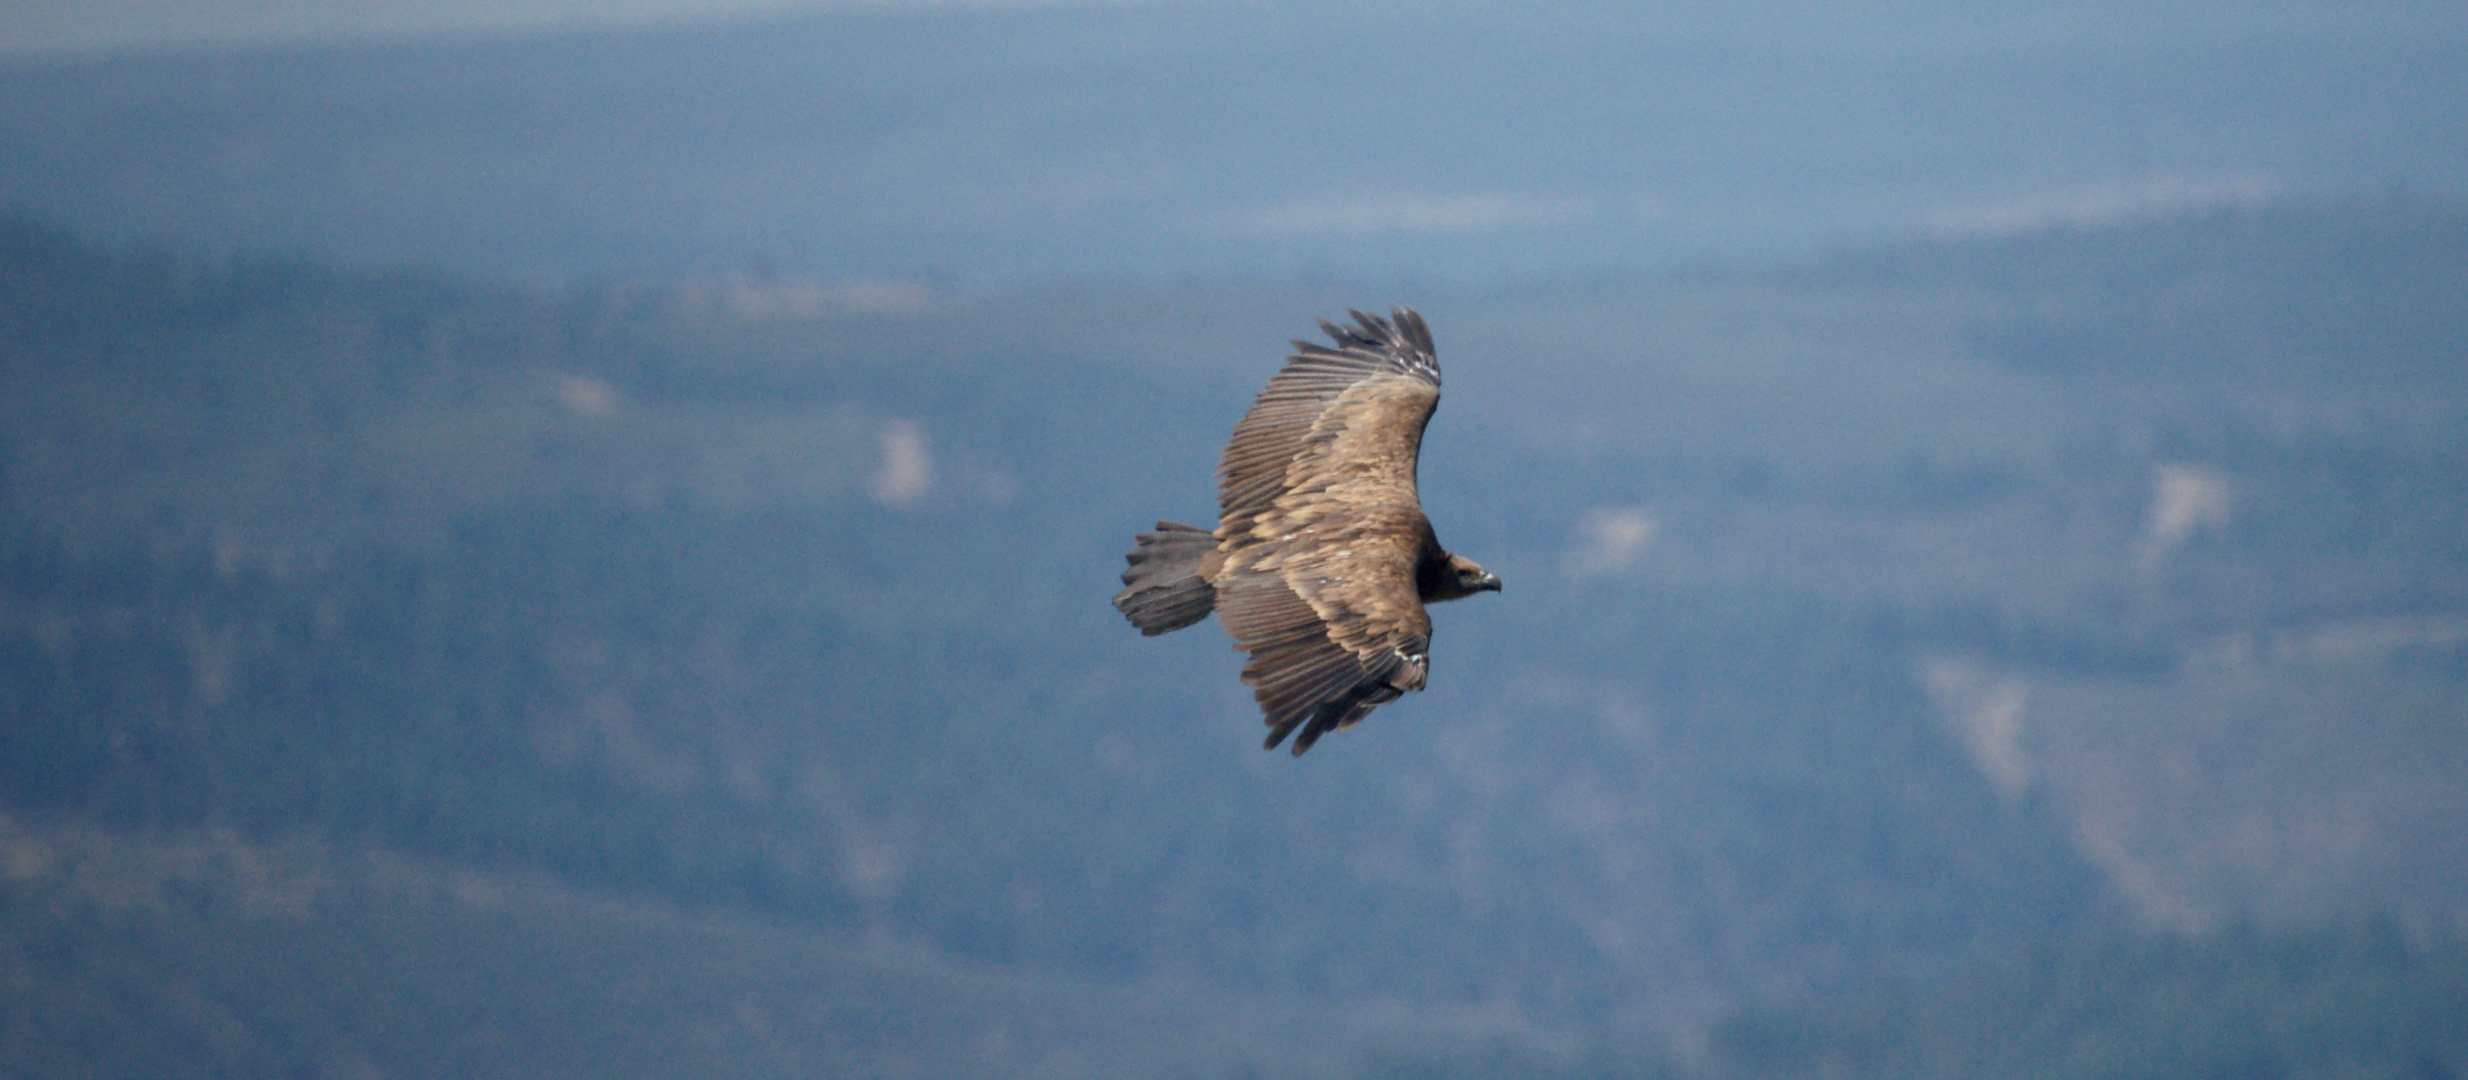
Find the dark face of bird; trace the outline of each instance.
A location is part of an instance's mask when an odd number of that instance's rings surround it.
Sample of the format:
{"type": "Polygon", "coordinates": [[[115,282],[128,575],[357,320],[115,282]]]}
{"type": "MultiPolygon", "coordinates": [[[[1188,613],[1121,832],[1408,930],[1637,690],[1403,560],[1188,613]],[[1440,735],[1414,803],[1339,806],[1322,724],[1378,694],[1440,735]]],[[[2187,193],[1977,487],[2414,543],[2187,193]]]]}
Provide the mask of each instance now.
{"type": "Polygon", "coordinates": [[[1452,554],[1448,559],[1445,572],[1434,590],[1422,598],[1427,602],[1433,602],[1458,599],[1484,591],[1500,591],[1502,586],[1498,577],[1470,559],[1452,554]]]}

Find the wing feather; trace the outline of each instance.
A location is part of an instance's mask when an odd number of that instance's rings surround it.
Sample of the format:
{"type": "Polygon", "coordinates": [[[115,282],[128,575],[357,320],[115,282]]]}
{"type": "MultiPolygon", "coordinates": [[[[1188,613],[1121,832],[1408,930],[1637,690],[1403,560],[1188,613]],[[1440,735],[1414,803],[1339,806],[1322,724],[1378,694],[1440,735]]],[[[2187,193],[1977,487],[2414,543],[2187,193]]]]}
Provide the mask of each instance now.
{"type": "Polygon", "coordinates": [[[1265,510],[1288,484],[1288,472],[1333,402],[1368,382],[1394,380],[1417,385],[1428,396],[1397,419],[1410,421],[1412,445],[1405,450],[1409,458],[1418,451],[1421,430],[1437,403],[1441,374],[1422,319],[1409,309],[1398,308],[1393,322],[1354,311],[1357,326],[1341,327],[1322,321],[1338,349],[1297,341],[1287,363],[1268,383],[1230,437],[1219,466],[1221,527],[1265,510]]]}
{"type": "Polygon", "coordinates": [[[1441,377],[1426,325],[1411,309],[1398,308],[1391,321],[1355,312],[1351,327],[1322,322],[1336,348],[1301,342],[1234,431],[1221,458],[1219,548],[1225,563],[1215,581],[1218,613],[1239,648],[1251,655],[1243,673],[1262,709],[1271,749],[1300,727],[1293,752],[1302,753],[1324,732],[1352,725],[1376,706],[1424,685],[1431,625],[1416,590],[1415,567],[1436,544],[1420,508],[1415,475],[1422,433],[1438,401],[1441,377]]]}

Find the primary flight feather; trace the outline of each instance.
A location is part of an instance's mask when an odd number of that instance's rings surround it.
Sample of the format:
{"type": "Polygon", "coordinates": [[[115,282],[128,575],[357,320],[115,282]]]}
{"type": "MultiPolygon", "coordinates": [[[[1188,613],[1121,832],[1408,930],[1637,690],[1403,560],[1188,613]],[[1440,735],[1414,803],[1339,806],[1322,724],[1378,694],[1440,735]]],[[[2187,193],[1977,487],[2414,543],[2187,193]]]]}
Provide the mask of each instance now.
{"type": "Polygon", "coordinates": [[[1213,532],[1167,520],[1137,537],[1115,606],[1147,636],[1193,625],[1214,610],[1249,661],[1242,670],[1270,728],[1264,747],[1272,750],[1298,729],[1292,752],[1299,757],[1326,732],[1351,727],[1377,706],[1425,686],[1431,626],[1425,605],[1501,588],[1499,579],[1474,562],[1443,550],[1419,504],[1415,475],[1422,434],[1439,401],[1441,376],[1427,325],[1413,310],[1399,306],[1389,320],[1355,311],[1350,327],[1321,321],[1335,348],[1301,342],[1234,429],[1218,466],[1220,523],[1213,532]]]}

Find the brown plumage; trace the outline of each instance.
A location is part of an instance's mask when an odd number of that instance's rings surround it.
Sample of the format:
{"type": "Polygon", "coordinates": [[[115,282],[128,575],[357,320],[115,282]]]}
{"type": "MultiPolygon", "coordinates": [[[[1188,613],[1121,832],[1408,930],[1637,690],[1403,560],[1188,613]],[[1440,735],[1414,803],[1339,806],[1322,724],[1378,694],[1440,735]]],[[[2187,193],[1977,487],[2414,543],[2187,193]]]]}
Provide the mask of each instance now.
{"type": "Polygon", "coordinates": [[[1220,522],[1214,533],[1167,520],[1139,537],[1114,604],[1147,636],[1186,627],[1215,611],[1249,661],[1242,670],[1271,728],[1264,747],[1272,750],[1299,727],[1292,753],[1302,755],[1323,733],[1352,726],[1378,706],[1426,684],[1431,624],[1424,605],[1501,588],[1497,576],[1441,547],[1419,504],[1416,476],[1420,442],[1440,397],[1440,372],[1427,326],[1412,309],[1398,307],[1392,321],[1354,311],[1351,327],[1321,321],[1335,348],[1300,342],[1233,432],[1218,467],[1220,522]]]}

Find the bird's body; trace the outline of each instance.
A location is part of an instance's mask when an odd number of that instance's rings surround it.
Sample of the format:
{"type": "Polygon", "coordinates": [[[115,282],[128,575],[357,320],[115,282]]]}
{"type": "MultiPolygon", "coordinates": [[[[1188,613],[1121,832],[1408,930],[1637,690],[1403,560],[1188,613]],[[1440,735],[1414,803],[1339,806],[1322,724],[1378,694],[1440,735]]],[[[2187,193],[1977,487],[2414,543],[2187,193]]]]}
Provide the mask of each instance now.
{"type": "Polygon", "coordinates": [[[1371,709],[1425,685],[1431,624],[1424,605],[1500,588],[1497,577],[1441,546],[1419,503],[1416,472],[1422,434],[1439,400],[1440,373],[1427,327],[1415,312],[1398,307],[1392,321],[1354,312],[1355,326],[1321,325],[1337,343],[1334,349],[1301,342],[1231,435],[1219,467],[1220,524],[1213,532],[1168,521],[1139,536],[1114,604],[1146,635],[1190,626],[1215,610],[1239,649],[1251,654],[1242,674],[1262,707],[1271,750],[1299,727],[1292,751],[1299,756],[1324,733],[1358,723],[1371,709]]]}

